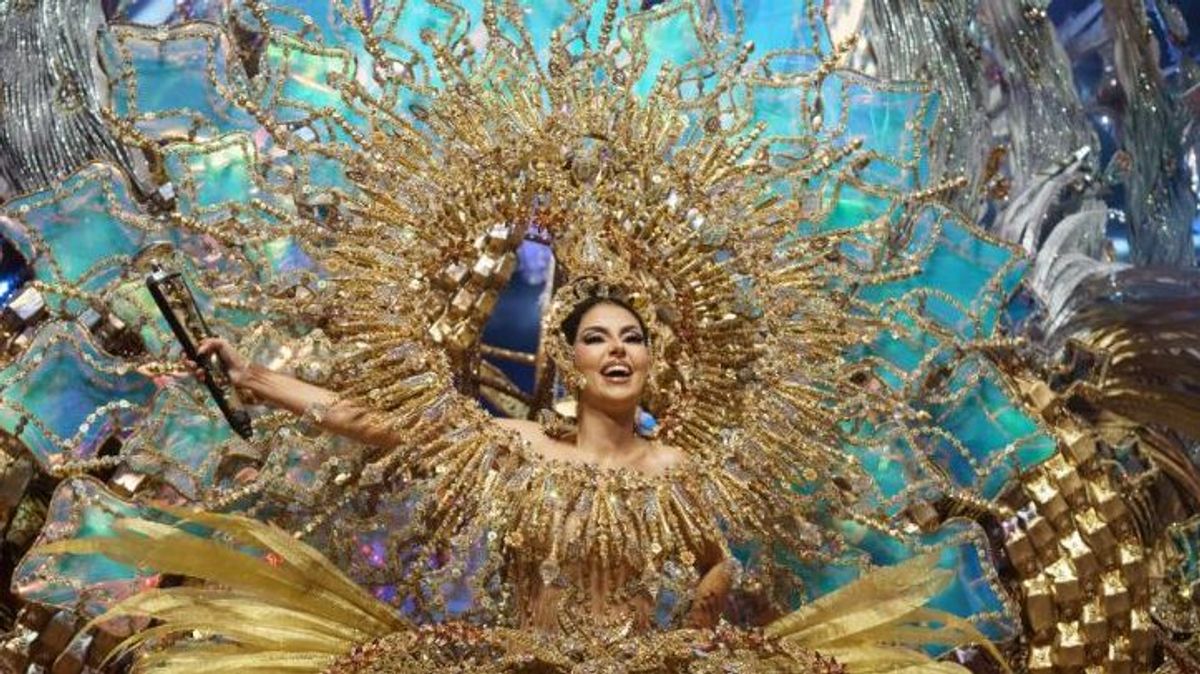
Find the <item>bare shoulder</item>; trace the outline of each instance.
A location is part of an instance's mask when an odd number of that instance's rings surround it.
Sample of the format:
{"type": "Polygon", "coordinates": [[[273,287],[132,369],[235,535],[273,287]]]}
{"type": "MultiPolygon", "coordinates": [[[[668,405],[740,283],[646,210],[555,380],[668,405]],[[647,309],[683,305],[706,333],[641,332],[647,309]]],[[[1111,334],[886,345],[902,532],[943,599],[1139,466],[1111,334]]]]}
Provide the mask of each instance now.
{"type": "Polygon", "coordinates": [[[493,421],[496,425],[516,432],[522,436],[522,438],[528,441],[532,441],[542,434],[540,426],[537,422],[525,419],[503,418],[495,418],[493,421]]]}
{"type": "Polygon", "coordinates": [[[686,453],[677,447],[660,443],[653,443],[653,450],[647,456],[647,472],[654,474],[660,474],[685,467],[688,459],[686,453]]]}
{"type": "Polygon", "coordinates": [[[545,458],[552,459],[570,459],[572,445],[558,441],[546,435],[540,423],[531,420],[504,418],[498,418],[494,420],[498,426],[516,432],[531,450],[545,458]]]}

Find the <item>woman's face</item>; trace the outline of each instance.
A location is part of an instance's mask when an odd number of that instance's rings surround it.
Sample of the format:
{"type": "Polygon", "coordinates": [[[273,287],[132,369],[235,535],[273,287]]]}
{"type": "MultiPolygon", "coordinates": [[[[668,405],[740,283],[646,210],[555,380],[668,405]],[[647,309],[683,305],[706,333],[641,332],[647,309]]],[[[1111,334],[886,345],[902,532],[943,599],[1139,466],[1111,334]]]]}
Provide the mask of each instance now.
{"type": "Polygon", "coordinates": [[[615,410],[624,410],[637,406],[644,390],[650,366],[650,356],[647,339],[635,314],[618,305],[609,303],[600,303],[587,310],[581,318],[574,344],[575,365],[587,383],[580,395],[580,402],[598,407],[615,410]]]}

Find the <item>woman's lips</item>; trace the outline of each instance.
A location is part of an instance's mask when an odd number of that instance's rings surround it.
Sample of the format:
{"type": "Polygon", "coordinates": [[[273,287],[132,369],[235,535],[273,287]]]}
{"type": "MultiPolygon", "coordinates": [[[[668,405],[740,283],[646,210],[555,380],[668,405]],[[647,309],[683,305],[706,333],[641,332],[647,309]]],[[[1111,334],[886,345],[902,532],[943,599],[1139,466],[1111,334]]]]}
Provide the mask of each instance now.
{"type": "Polygon", "coordinates": [[[619,384],[628,382],[632,376],[632,368],[624,364],[614,364],[602,368],[600,375],[607,381],[611,383],[619,384]]]}
{"type": "Polygon", "coordinates": [[[632,368],[624,363],[617,363],[607,365],[601,369],[601,374],[605,376],[628,376],[632,374],[632,368]]]}

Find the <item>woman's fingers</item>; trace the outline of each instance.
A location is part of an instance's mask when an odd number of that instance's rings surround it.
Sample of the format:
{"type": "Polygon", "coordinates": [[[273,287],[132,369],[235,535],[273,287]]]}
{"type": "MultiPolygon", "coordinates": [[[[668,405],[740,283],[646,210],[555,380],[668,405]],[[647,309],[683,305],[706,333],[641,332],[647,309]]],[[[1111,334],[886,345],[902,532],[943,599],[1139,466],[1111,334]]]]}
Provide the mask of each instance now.
{"type": "Polygon", "coordinates": [[[198,345],[197,351],[201,354],[207,354],[211,352],[219,350],[222,346],[223,340],[209,337],[209,338],[202,339],[198,345]]]}

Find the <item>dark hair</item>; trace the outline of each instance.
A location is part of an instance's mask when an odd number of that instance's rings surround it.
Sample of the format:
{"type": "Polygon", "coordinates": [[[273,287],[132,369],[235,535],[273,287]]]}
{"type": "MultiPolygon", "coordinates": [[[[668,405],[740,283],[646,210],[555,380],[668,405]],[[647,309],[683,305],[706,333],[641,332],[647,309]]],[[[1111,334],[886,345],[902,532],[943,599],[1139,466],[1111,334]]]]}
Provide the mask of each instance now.
{"type": "Polygon", "coordinates": [[[616,298],[593,296],[585,299],[578,303],[567,317],[562,322],[560,328],[569,343],[573,344],[576,339],[582,318],[593,307],[604,304],[611,304],[624,309],[634,315],[643,334],[648,340],[649,334],[644,321],[637,311],[626,301],[616,298]]]}

